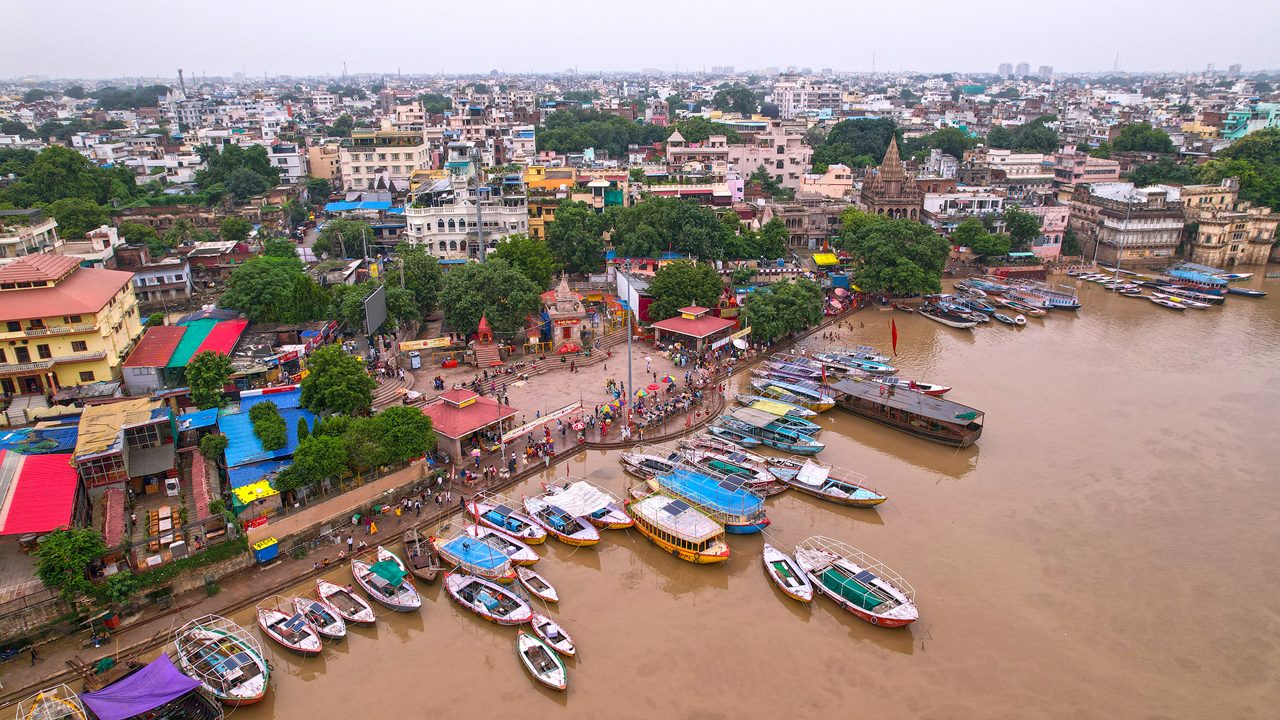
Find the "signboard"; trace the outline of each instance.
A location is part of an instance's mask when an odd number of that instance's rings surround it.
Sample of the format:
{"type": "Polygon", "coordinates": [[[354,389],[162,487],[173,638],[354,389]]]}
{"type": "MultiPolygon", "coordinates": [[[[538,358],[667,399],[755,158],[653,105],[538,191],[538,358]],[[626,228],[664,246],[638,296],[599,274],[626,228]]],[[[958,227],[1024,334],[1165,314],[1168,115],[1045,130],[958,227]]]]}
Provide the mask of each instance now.
{"type": "Polygon", "coordinates": [[[450,338],[446,337],[439,337],[420,340],[402,341],[398,345],[400,351],[420,350],[423,349],[448,347],[452,344],[450,338]]]}
{"type": "Polygon", "coordinates": [[[533,421],[515,428],[503,434],[501,441],[507,443],[528,433],[546,423],[581,410],[581,402],[575,402],[554,411],[544,414],[533,421]]]}
{"type": "Polygon", "coordinates": [[[575,317],[573,318],[568,318],[556,319],[553,324],[558,327],[577,325],[581,322],[580,318],[575,317]]]}
{"type": "Polygon", "coordinates": [[[751,333],[751,328],[749,325],[748,327],[733,333],[721,339],[714,342],[710,345],[710,349],[717,349],[736,339],[744,337],[751,333]]]}
{"type": "Polygon", "coordinates": [[[264,515],[253,519],[245,521],[244,525],[246,529],[250,529],[265,526],[268,524],[268,517],[264,515]]]}

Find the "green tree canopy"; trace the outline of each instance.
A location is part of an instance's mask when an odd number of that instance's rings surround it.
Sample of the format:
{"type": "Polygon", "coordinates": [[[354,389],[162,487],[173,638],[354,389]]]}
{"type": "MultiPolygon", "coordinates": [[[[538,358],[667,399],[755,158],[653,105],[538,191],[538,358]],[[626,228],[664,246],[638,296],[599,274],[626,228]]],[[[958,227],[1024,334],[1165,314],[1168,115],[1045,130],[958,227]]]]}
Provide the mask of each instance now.
{"type": "Polygon", "coordinates": [[[330,478],[338,477],[347,469],[348,457],[345,444],[341,437],[314,435],[308,435],[305,439],[301,439],[293,455],[293,462],[281,472],[277,480],[277,489],[281,491],[289,491],[330,478]]]}
{"type": "Polygon", "coordinates": [[[437,93],[423,93],[419,95],[419,101],[423,108],[424,112],[431,114],[440,114],[452,110],[452,100],[449,96],[437,93]]]}
{"type": "Polygon", "coordinates": [[[270,401],[255,403],[249,410],[249,415],[254,433],[260,442],[264,450],[272,451],[284,448],[288,444],[287,426],[275,403],[270,401]]]}
{"type": "Polygon", "coordinates": [[[232,370],[230,359],[224,354],[211,350],[196,353],[190,360],[185,368],[186,382],[190,389],[190,397],[198,409],[206,409],[220,407],[223,401],[223,389],[229,381],[232,370]]]}
{"type": "Polygon", "coordinates": [[[439,293],[443,284],[443,273],[437,259],[417,244],[398,249],[399,261],[403,267],[404,286],[412,295],[421,317],[429,317],[438,306],[439,293]]]}
{"type": "Polygon", "coordinates": [[[56,530],[44,536],[38,550],[36,560],[36,574],[46,588],[57,591],[64,602],[71,604],[80,596],[92,594],[93,586],[88,577],[88,568],[108,550],[102,535],[94,529],[73,527],[56,530]]]}
{"type": "Polygon", "coordinates": [[[723,111],[740,113],[744,116],[749,116],[755,113],[757,109],[757,97],[750,89],[739,85],[718,90],[714,95],[711,102],[713,108],[723,111]]]}
{"type": "Polygon", "coordinates": [[[124,110],[148,107],[155,107],[159,105],[160,98],[168,94],[169,88],[163,85],[153,85],[149,86],[135,86],[131,88],[119,88],[111,86],[107,86],[90,93],[89,97],[96,98],[98,109],[107,111],[118,110],[124,110]]]}
{"type": "Polygon", "coordinates": [[[624,158],[629,145],[648,145],[664,139],[669,133],[669,129],[647,124],[629,121],[619,116],[594,110],[574,108],[551,113],[537,129],[536,142],[538,151],[548,150],[560,153],[580,152],[588,148],[605,151],[613,158],[624,158]]]}
{"type": "Polygon", "coordinates": [[[1195,184],[1199,182],[1200,176],[1196,168],[1177,162],[1171,158],[1163,157],[1155,161],[1138,165],[1125,177],[1139,188],[1157,184],[1195,184]]]}
{"type": "Polygon", "coordinates": [[[1031,246],[1033,241],[1040,236],[1041,218],[1037,215],[1022,210],[1012,206],[1005,208],[1003,215],[1006,231],[1011,239],[1011,249],[1020,252],[1027,251],[1031,246]]]}
{"type": "Polygon", "coordinates": [[[613,225],[612,241],[622,255],[629,257],[656,257],[662,252],[671,251],[706,260],[723,258],[725,238],[724,226],[713,211],[691,199],[652,197],[629,207],[611,209],[610,217],[613,225]]]}
{"type": "Polygon", "coordinates": [[[0,151],[0,170],[17,177],[0,191],[0,203],[9,203],[21,209],[68,198],[87,200],[99,205],[109,204],[113,200],[129,200],[137,194],[137,188],[132,173],[123,166],[108,169],[99,167],[78,152],[66,147],[55,145],[38,152],[10,150],[0,151]]]}
{"type": "Polygon", "coordinates": [[[1280,210],[1280,128],[1269,128],[1248,134],[1220,153],[1217,158],[1199,167],[1201,183],[1217,183],[1229,177],[1238,177],[1240,184],[1240,198],[1258,205],[1280,210]]]}
{"type": "Polygon", "coordinates": [[[243,264],[233,269],[228,279],[227,287],[219,301],[222,307],[238,310],[255,322],[275,322],[290,312],[289,307],[297,278],[303,277],[301,260],[294,258],[258,256],[250,258],[243,264]]]}
{"type": "Polygon", "coordinates": [[[790,233],[782,219],[776,217],[771,219],[762,226],[760,232],[760,246],[759,250],[760,256],[769,259],[781,258],[787,256],[787,247],[790,237],[790,233]]]}
{"type": "Polygon", "coordinates": [[[970,136],[961,129],[953,127],[944,127],[930,134],[908,140],[904,145],[903,154],[907,156],[913,156],[931,149],[938,149],[958,160],[963,158],[964,152],[977,144],[977,139],[970,136]]]}
{"type": "Polygon", "coordinates": [[[987,144],[992,147],[1030,153],[1054,153],[1060,148],[1060,142],[1057,132],[1046,126],[1046,116],[1042,116],[1031,121],[1012,128],[1000,126],[992,128],[987,137],[987,144]]]}
{"type": "Polygon", "coordinates": [[[527,317],[539,311],[541,289],[522,273],[502,259],[492,259],[482,263],[471,263],[452,269],[445,277],[441,298],[441,303],[448,326],[459,335],[469,336],[477,330],[482,315],[487,318],[494,332],[509,338],[523,330],[527,317]]]}
{"type": "Polygon", "coordinates": [[[531,238],[524,234],[513,234],[501,240],[493,251],[488,254],[488,258],[504,260],[521,272],[537,286],[544,289],[549,287],[553,276],[559,267],[554,256],[546,243],[531,238]]]}
{"type": "Polygon", "coordinates": [[[745,324],[751,325],[753,338],[768,342],[793,332],[800,332],[821,322],[823,317],[824,296],[821,287],[809,280],[801,279],[792,282],[773,283],[765,291],[752,293],[745,306],[745,324]]]}
{"type": "Polygon", "coordinates": [[[693,305],[711,308],[716,307],[724,286],[723,281],[718,272],[709,264],[678,260],[663,265],[655,274],[648,291],[655,297],[649,308],[649,316],[658,321],[677,315],[680,308],[693,305]]]}
{"type": "Polygon", "coordinates": [[[1146,123],[1132,123],[1123,126],[1110,144],[1115,151],[1168,153],[1174,152],[1174,147],[1171,139],[1165,131],[1154,127],[1146,123]]]}
{"type": "Polygon", "coordinates": [[[306,367],[310,372],[301,384],[301,405],[319,414],[336,413],[348,415],[367,414],[372,404],[372,394],[377,382],[368,373],[360,359],[349,355],[338,345],[327,345],[313,352],[306,367]]]}
{"type": "Polygon", "coordinates": [[[585,203],[565,200],[558,205],[553,220],[546,225],[547,246],[560,265],[570,272],[585,274],[598,271],[604,264],[604,246],[603,235],[604,225],[602,217],[585,203]]]}
{"type": "Polygon", "coordinates": [[[378,438],[383,449],[382,456],[382,464],[405,462],[421,457],[435,449],[436,439],[430,417],[422,413],[418,408],[400,405],[386,408],[367,420],[373,423],[374,433],[378,438]]]}
{"type": "MultiPolygon", "coordinates": [[[[688,143],[703,143],[712,135],[724,135],[728,143],[738,143],[742,141],[741,137],[733,127],[698,116],[691,116],[675,123],[675,128],[688,143]]],[[[669,131],[663,139],[671,135],[669,131]]]]}
{"type": "Polygon", "coordinates": [[[836,244],[839,248],[848,251],[856,262],[856,283],[866,292],[900,295],[911,295],[940,292],[940,276],[950,252],[948,242],[927,226],[911,220],[894,220],[849,209],[842,215],[842,230],[836,244]]]}
{"type": "Polygon", "coordinates": [[[251,223],[239,217],[227,217],[220,223],[219,233],[223,240],[234,242],[242,242],[246,241],[252,229],[251,223]]]}
{"type": "Polygon", "coordinates": [[[195,181],[200,190],[214,194],[233,193],[237,202],[242,202],[253,196],[261,193],[273,186],[279,181],[280,169],[272,165],[265,147],[257,145],[245,148],[232,144],[226,144],[219,149],[208,145],[198,146],[197,152],[206,165],[206,169],[197,171],[195,181]]]}
{"type": "Polygon", "coordinates": [[[364,243],[375,236],[368,221],[337,219],[328,222],[319,233],[313,245],[314,252],[336,258],[345,258],[362,257],[364,243]]]}
{"type": "Polygon", "coordinates": [[[332,187],[330,181],[324,178],[309,177],[306,182],[306,188],[309,199],[312,204],[319,205],[326,203],[332,191],[332,187]]]}
{"type": "Polygon", "coordinates": [[[82,239],[86,233],[110,222],[110,217],[106,209],[91,200],[76,198],[64,198],[48,204],[45,209],[58,222],[58,232],[65,239],[82,239]]]}
{"type": "Polygon", "coordinates": [[[901,143],[901,134],[892,120],[884,118],[845,120],[835,124],[825,136],[814,148],[812,159],[813,172],[824,173],[831,164],[842,164],[855,168],[878,164],[887,150],[890,139],[896,136],[901,143]]]}
{"type": "Polygon", "coordinates": [[[263,242],[263,249],[262,254],[267,257],[290,258],[298,258],[294,243],[285,238],[277,237],[268,237],[263,242]]]}

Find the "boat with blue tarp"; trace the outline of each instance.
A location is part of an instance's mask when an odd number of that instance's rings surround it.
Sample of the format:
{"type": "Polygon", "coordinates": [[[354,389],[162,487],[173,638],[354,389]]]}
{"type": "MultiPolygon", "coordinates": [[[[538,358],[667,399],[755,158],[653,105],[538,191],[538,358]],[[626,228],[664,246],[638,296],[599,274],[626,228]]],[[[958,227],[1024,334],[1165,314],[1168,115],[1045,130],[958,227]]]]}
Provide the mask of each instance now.
{"type": "Polygon", "coordinates": [[[764,498],[745,487],[743,477],[737,476],[716,474],[701,468],[693,468],[686,464],[680,464],[672,472],[658,476],[648,482],[652,485],[656,484],[658,489],[685,500],[724,526],[729,534],[757,534],[771,523],[765,513],[764,498]]]}
{"type": "Polygon", "coordinates": [[[801,405],[816,412],[823,412],[830,409],[834,406],[834,396],[820,384],[809,382],[787,381],[768,378],[758,378],[751,381],[751,385],[764,397],[776,398],[801,405]],[[798,398],[798,400],[786,399],[788,398],[798,398]]]}
{"type": "Polygon", "coordinates": [[[824,449],[825,445],[809,435],[792,428],[781,425],[777,416],[750,408],[736,408],[716,419],[710,427],[711,431],[721,437],[726,437],[737,442],[736,438],[745,438],[754,439],[770,447],[802,455],[814,455],[824,449]]]}

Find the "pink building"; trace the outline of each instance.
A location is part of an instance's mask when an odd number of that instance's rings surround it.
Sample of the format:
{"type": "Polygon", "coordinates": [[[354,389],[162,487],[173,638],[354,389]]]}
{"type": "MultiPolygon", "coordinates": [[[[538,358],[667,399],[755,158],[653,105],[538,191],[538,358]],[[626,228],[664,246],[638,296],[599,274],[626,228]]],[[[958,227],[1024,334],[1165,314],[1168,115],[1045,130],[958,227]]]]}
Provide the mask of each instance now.
{"type": "Polygon", "coordinates": [[[1120,162],[1112,160],[1097,158],[1069,149],[1054,154],[1054,172],[1053,185],[1058,194],[1058,201],[1064,204],[1068,202],[1076,185],[1082,183],[1100,183],[1119,182],[1121,173],[1120,162]]]}
{"type": "Polygon", "coordinates": [[[1068,224],[1069,212],[1069,207],[1064,205],[1054,205],[1024,208],[1026,211],[1041,218],[1041,235],[1033,243],[1031,250],[1038,257],[1047,259],[1058,258],[1061,254],[1063,237],[1068,224]]]}

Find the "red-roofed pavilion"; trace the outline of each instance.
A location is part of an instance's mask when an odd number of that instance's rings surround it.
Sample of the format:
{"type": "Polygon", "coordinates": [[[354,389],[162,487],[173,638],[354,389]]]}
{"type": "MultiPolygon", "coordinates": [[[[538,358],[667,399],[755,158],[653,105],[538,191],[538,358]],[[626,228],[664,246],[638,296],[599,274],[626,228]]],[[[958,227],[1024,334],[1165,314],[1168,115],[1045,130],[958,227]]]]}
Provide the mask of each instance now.
{"type": "Polygon", "coordinates": [[[438,449],[449,454],[454,460],[462,460],[466,451],[482,445],[487,448],[499,443],[485,439],[485,435],[500,435],[516,412],[514,408],[466,389],[453,389],[443,393],[423,406],[421,411],[431,418],[437,439],[438,449]]]}
{"type": "Polygon", "coordinates": [[[653,323],[652,326],[655,331],[655,342],[662,341],[664,333],[670,336],[676,336],[674,341],[690,344],[697,350],[701,350],[705,344],[723,335],[727,335],[736,325],[736,321],[720,318],[709,314],[710,308],[698,306],[689,306],[679,309],[680,315],[653,323]]]}

